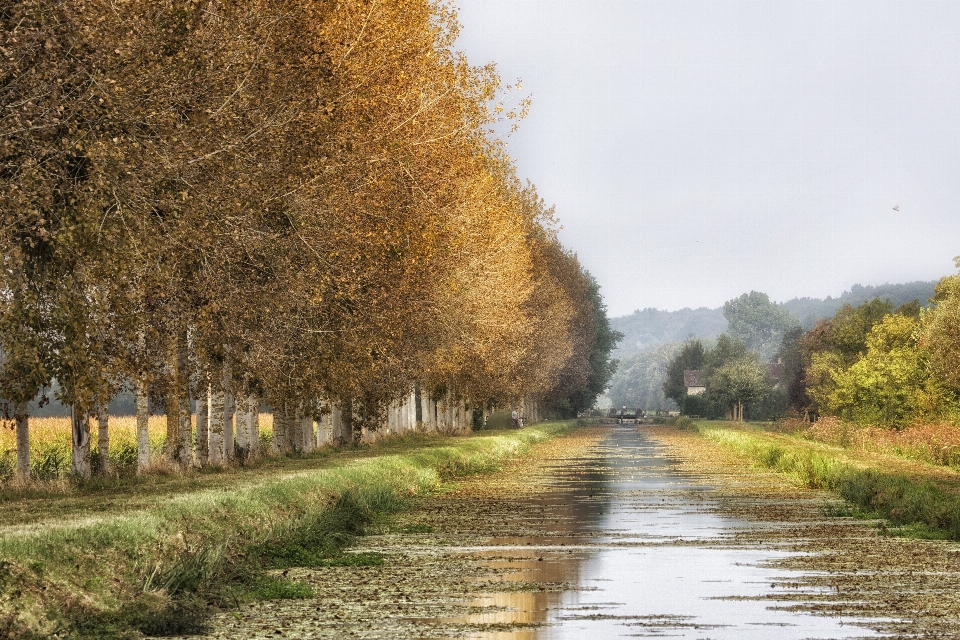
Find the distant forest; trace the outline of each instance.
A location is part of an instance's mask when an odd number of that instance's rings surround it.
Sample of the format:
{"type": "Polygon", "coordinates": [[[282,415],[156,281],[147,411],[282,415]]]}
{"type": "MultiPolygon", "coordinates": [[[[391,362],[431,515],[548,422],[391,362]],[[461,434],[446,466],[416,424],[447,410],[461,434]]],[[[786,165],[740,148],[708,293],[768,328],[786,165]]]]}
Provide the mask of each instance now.
{"type": "MultiPolygon", "coordinates": [[[[694,337],[710,342],[729,329],[722,308],[710,309],[702,307],[697,309],[688,308],[672,312],[649,308],[636,311],[629,315],[610,319],[610,326],[624,335],[614,355],[621,361],[600,404],[625,405],[650,410],[673,410],[678,408],[673,401],[665,397],[661,388],[671,359],[680,351],[684,341],[694,337]]],[[[820,319],[833,317],[844,304],[855,306],[875,298],[888,299],[894,307],[917,300],[926,307],[938,281],[918,281],[904,284],[887,284],[876,286],[855,285],[838,297],[817,298],[796,298],[779,305],[798,319],[807,331],[820,319]]]]}
{"type": "MultiPolygon", "coordinates": [[[[665,311],[649,308],[635,311],[629,315],[610,319],[611,328],[625,334],[614,355],[621,359],[636,353],[652,350],[661,345],[694,337],[705,339],[715,338],[728,328],[721,308],[711,309],[702,307],[697,309],[686,308],[676,311],[665,311]]],[[[814,298],[795,298],[781,304],[797,317],[805,329],[811,329],[818,319],[832,317],[840,307],[846,304],[856,305],[875,298],[888,298],[895,307],[916,300],[925,306],[933,295],[937,280],[873,286],[854,285],[838,297],[814,298]]]]}

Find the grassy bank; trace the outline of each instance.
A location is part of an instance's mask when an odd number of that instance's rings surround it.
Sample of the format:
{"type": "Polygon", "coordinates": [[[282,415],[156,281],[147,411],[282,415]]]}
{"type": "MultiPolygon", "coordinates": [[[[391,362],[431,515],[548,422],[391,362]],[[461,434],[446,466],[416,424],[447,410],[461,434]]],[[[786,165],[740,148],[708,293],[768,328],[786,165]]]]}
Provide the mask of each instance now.
{"type": "Polygon", "coordinates": [[[748,457],[757,465],[789,476],[804,486],[835,492],[855,508],[848,514],[887,519],[893,526],[892,533],[908,536],[960,540],[960,474],[941,467],[907,462],[892,456],[872,454],[805,440],[798,436],[764,431],[761,426],[737,426],[721,422],[697,422],[687,428],[694,428],[703,436],[726,448],[748,457]]]}
{"type": "Polygon", "coordinates": [[[375,520],[399,509],[418,494],[441,490],[445,482],[461,475],[493,470],[503,461],[522,454],[532,444],[568,433],[573,422],[538,425],[521,431],[487,432],[458,437],[409,437],[361,449],[322,452],[301,459],[269,461],[257,467],[186,476],[156,476],[139,483],[74,488],[58,494],[4,495],[0,514],[0,637],[37,637],[58,633],[62,636],[99,638],[182,633],[200,630],[211,607],[226,606],[250,598],[309,597],[309,586],[287,581],[277,570],[292,566],[378,563],[376,556],[343,555],[341,550],[375,520]]]}

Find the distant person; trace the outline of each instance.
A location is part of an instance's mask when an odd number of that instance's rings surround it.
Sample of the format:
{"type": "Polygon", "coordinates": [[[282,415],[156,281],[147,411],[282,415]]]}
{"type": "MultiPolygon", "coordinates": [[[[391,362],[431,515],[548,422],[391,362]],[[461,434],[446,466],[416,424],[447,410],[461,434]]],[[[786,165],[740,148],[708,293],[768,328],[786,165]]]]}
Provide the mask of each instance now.
{"type": "Polygon", "coordinates": [[[514,408],[511,414],[512,421],[515,428],[520,428],[520,418],[519,413],[517,408],[514,408]]]}

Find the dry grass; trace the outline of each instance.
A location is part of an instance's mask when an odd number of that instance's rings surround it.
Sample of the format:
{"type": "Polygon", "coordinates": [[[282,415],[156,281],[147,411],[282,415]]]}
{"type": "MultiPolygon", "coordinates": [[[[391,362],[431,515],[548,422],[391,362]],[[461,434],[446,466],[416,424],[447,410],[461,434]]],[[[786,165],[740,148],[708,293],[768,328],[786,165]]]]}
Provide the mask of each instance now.
{"type": "MultiPolygon", "coordinates": [[[[31,417],[29,424],[31,444],[31,465],[33,477],[39,480],[53,480],[68,474],[70,470],[71,442],[70,420],[66,417],[31,417]]],[[[110,456],[112,467],[121,474],[134,472],[136,464],[136,420],[134,416],[111,416],[109,421],[110,443],[110,456]]],[[[2,421],[0,425],[0,483],[12,478],[16,457],[16,441],[15,426],[12,421],[2,421]]],[[[166,441],[166,416],[150,416],[149,429],[153,464],[159,468],[166,441]]],[[[261,436],[272,436],[272,414],[261,414],[259,422],[261,436]]],[[[98,459],[96,421],[91,424],[91,446],[93,458],[98,459]]],[[[191,424],[195,429],[195,418],[191,424]]]]}
{"type": "Polygon", "coordinates": [[[960,468],[960,427],[947,423],[919,424],[900,430],[844,422],[837,418],[826,417],[813,424],[800,428],[799,433],[806,439],[860,451],[892,455],[931,464],[960,468]]]}

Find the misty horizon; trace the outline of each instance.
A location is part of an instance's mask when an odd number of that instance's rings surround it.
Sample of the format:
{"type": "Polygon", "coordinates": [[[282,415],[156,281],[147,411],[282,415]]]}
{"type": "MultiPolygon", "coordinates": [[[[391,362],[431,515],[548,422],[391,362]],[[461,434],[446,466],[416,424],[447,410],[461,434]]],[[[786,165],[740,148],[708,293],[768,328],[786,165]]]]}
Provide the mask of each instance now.
{"type": "Polygon", "coordinates": [[[952,79],[960,75],[960,3],[908,2],[635,2],[623,0],[463,0],[458,3],[462,30],[458,45],[475,65],[495,61],[506,85],[521,77],[523,95],[533,96],[532,114],[506,142],[522,179],[531,179],[547,202],[556,205],[562,241],[599,281],[611,315],[618,316],[639,308],[715,307],[747,290],[763,291],[773,299],[836,296],[855,285],[937,280],[956,271],[952,258],[960,252],[960,151],[960,88],[952,79]]]}

